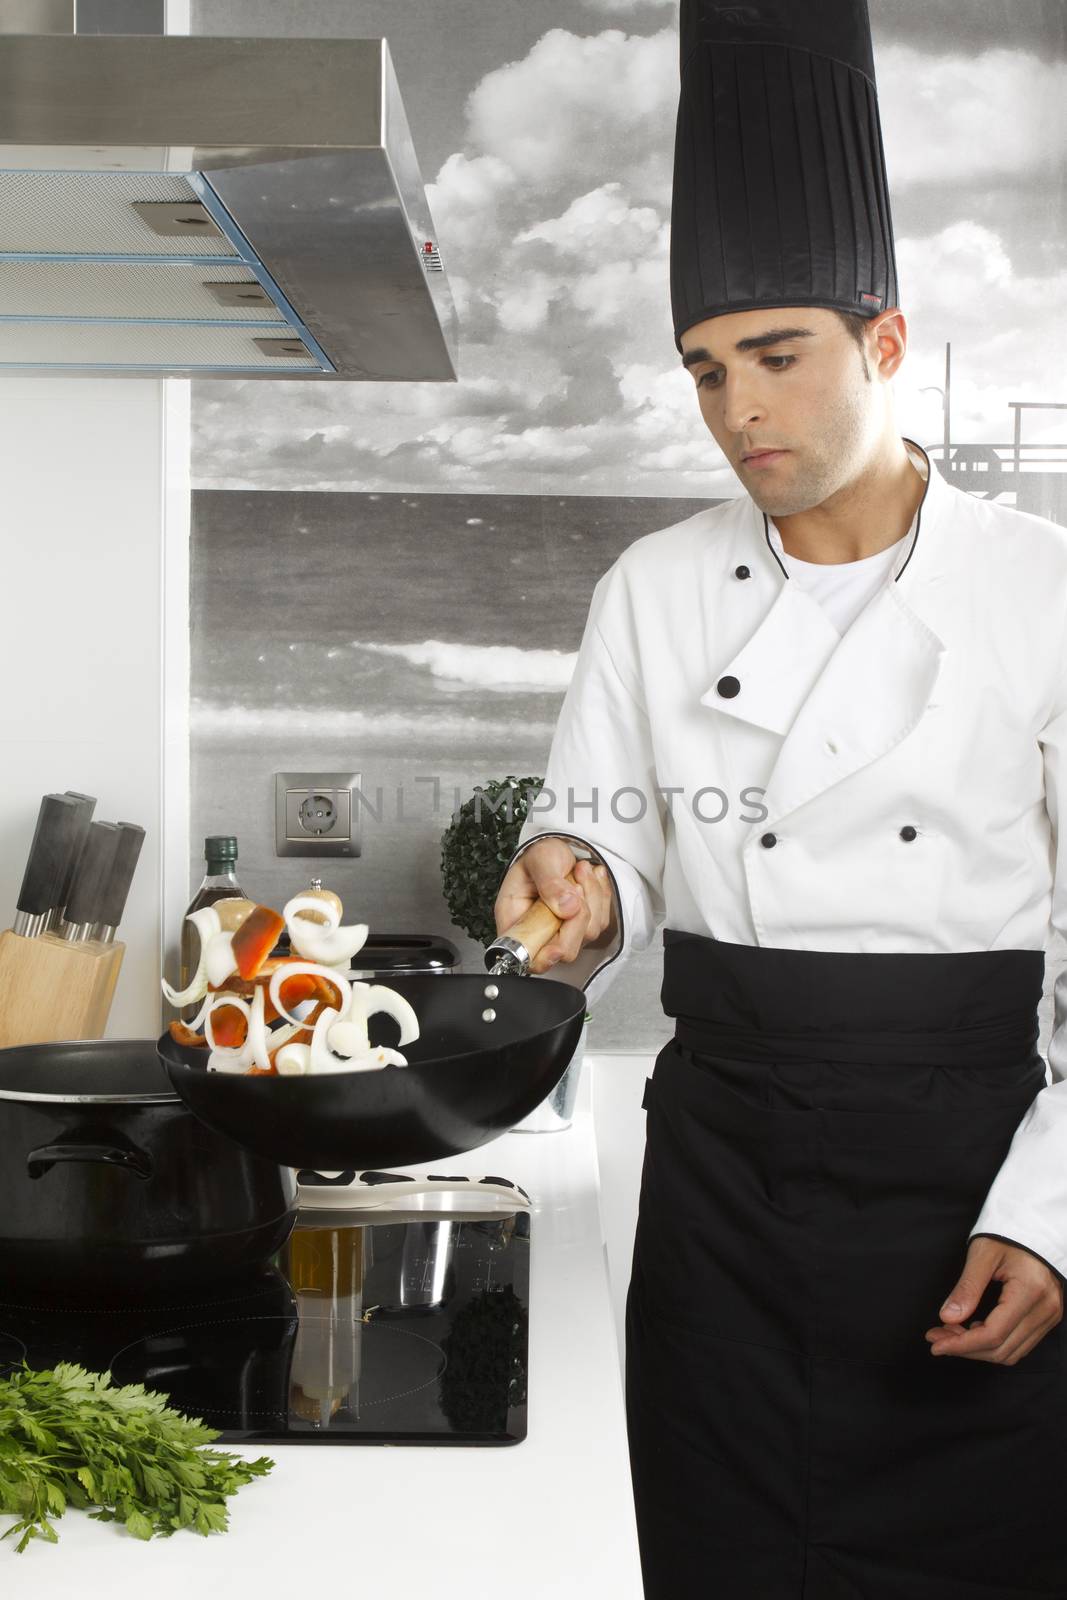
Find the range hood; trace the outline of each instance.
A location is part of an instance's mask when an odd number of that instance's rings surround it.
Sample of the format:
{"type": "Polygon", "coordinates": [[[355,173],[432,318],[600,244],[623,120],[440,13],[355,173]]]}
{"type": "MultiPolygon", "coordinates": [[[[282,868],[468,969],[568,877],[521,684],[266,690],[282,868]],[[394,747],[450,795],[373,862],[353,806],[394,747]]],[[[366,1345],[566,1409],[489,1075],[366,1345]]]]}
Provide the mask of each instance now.
{"type": "Polygon", "coordinates": [[[386,40],[16,34],[0,36],[0,371],[33,368],[67,373],[377,381],[454,381],[459,373],[456,316],[386,40]]]}

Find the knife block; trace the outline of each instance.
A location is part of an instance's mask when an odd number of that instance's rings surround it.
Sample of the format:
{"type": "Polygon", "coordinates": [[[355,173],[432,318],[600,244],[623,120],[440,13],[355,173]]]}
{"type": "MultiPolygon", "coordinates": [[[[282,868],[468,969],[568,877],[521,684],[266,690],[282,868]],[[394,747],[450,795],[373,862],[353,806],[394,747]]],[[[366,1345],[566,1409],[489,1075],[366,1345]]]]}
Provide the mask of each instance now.
{"type": "Polygon", "coordinates": [[[95,1039],[103,1037],[126,946],[121,942],[106,944],[91,939],[74,945],[50,933],[28,938],[8,930],[0,933],[0,1047],[66,1040],[95,1039]]]}

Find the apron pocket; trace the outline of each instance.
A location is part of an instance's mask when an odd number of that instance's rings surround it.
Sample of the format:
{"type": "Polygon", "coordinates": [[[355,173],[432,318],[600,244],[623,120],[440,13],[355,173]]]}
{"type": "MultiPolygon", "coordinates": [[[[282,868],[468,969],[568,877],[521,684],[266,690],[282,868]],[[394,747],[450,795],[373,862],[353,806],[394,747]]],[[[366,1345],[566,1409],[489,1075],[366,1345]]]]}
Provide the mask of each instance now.
{"type": "MultiPolygon", "coordinates": [[[[820,1356],[841,1360],[932,1365],[938,1359],[950,1362],[964,1358],[934,1358],[923,1333],[940,1323],[939,1308],[965,1264],[969,1234],[1025,1107],[1008,1111],[927,1111],[912,1113],[820,1111],[818,1163],[821,1193],[816,1270],[817,1310],[815,1349],[820,1356]]],[[[1006,1374],[1062,1368],[1065,1360],[1061,1322],[1006,1374]]],[[[971,1319],[986,1317],[998,1301],[1003,1285],[995,1280],[989,1284],[971,1319]]]]}
{"type": "Polygon", "coordinates": [[[634,1270],[647,1316],[704,1335],[803,1353],[807,1348],[812,1311],[811,1173],[814,1128],[808,1112],[773,1112],[723,1096],[712,1074],[685,1061],[672,1040],[660,1051],[647,1092],[646,1139],[634,1253],[634,1270]]]}

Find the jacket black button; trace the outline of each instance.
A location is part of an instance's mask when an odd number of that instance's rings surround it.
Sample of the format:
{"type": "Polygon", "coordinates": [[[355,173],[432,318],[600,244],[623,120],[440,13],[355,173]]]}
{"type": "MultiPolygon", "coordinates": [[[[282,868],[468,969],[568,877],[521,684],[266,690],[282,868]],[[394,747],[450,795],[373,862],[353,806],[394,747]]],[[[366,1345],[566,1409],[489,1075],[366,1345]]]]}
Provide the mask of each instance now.
{"type": "Polygon", "coordinates": [[[747,566],[742,564],[735,569],[735,576],[739,579],[747,579],[750,575],[750,570],[747,566]]]}
{"type": "Polygon", "coordinates": [[[728,675],[719,679],[716,686],[719,695],[728,698],[736,697],[740,690],[740,682],[736,677],[728,675]]]}
{"type": "Polygon", "coordinates": [[[917,831],[915,827],[911,825],[905,825],[900,830],[900,838],[909,842],[913,840],[917,837],[917,831]]]}
{"type": "Polygon", "coordinates": [[[763,846],[768,848],[773,847],[777,842],[776,834],[768,832],[762,836],[760,841],[763,846]]]}

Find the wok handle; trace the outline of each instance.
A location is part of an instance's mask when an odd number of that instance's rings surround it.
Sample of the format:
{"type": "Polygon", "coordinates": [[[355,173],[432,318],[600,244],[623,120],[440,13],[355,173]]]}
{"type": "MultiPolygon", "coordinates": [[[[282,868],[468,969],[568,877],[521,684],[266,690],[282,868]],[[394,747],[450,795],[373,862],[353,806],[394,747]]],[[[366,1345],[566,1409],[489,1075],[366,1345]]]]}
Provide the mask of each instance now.
{"type": "MultiPolygon", "coordinates": [[[[532,961],[537,954],[555,935],[561,926],[561,920],[543,900],[538,899],[528,911],[501,936],[522,946],[527,953],[528,961],[532,961]]],[[[582,896],[581,887],[571,873],[564,879],[582,896]]]]}
{"type": "Polygon", "coordinates": [[[133,1144],[116,1141],[113,1145],[79,1139],[75,1136],[57,1143],[36,1148],[27,1155],[26,1163],[28,1176],[35,1180],[41,1178],[57,1163],[70,1162],[96,1162],[120,1167],[130,1172],[143,1181],[152,1177],[153,1165],[148,1154],[133,1144]]]}

